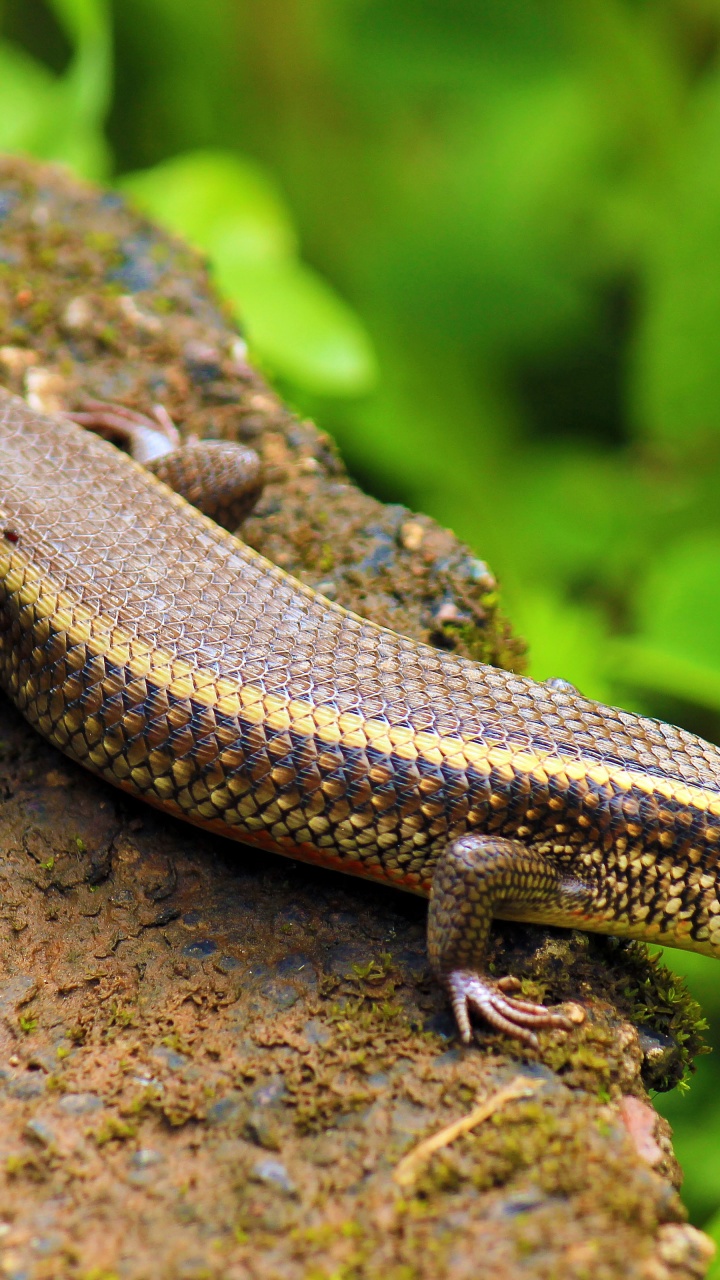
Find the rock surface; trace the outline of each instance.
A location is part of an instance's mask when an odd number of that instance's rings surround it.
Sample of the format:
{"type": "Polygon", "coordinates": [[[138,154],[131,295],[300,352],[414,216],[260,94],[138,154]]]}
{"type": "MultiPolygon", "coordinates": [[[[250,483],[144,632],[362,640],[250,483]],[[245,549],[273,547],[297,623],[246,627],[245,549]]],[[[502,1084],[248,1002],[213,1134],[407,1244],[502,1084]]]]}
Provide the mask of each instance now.
{"type": "MultiPolygon", "coordinates": [[[[0,710],[0,1274],[18,1280],[380,1280],[509,1277],[681,1280],[704,1275],[711,1245],[685,1223],[668,1131],[648,1105],[644,1083],[669,1088],[699,1045],[695,1010],[643,950],[573,933],[505,926],[492,937],[494,962],[525,977],[528,995],[582,1002],[588,1019],[570,1033],[546,1032],[535,1054],[488,1033],[464,1049],[426,966],[422,901],[225,843],[156,815],[90,777],[40,741],[4,700],[0,710]],[[401,1158],[485,1101],[498,1110],[426,1158],[420,1151],[407,1179],[396,1176],[401,1158]],[[526,1095],[499,1102],[519,1075],[526,1095]]],[[[244,347],[212,294],[197,256],[130,213],[118,199],[26,162],[6,159],[0,166],[0,371],[3,383],[45,409],[80,407],[86,397],[118,401],[146,412],[160,399],[184,433],[242,439],[260,450],[266,470],[266,491],[242,535],[277,562],[361,613],[416,636],[501,665],[518,666],[523,649],[498,611],[496,586],[489,569],[428,518],[377,503],[350,484],[330,439],[289,413],[246,362],[244,347]]]]}

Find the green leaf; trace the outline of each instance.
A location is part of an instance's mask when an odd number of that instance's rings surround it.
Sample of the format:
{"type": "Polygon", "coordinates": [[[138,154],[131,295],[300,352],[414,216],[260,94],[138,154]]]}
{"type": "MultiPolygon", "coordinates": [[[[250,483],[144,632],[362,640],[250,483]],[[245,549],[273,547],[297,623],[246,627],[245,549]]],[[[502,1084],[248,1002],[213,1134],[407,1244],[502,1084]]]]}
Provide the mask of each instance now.
{"type": "Polygon", "coordinates": [[[252,264],[262,260],[286,259],[297,254],[297,241],[290,217],[278,191],[259,165],[226,151],[192,151],[140,172],[123,176],[119,185],[148,213],[207,252],[219,251],[223,258],[239,258],[252,264]]]}
{"type": "Polygon", "coordinates": [[[107,6],[104,0],[51,0],[51,6],[67,33],[76,44],[80,45],[85,41],[105,41],[108,34],[108,17],[107,6]]]}
{"type": "Polygon", "coordinates": [[[109,15],[106,0],[53,0],[53,7],[76,47],[69,67],[58,83],[58,119],[63,122],[51,158],[63,161],[79,172],[92,177],[103,177],[109,169],[109,152],[101,129],[110,103],[112,80],[112,51],[109,15]]]}
{"type": "Polygon", "coordinates": [[[258,165],[226,152],[199,151],[187,154],[122,180],[121,186],[145,211],[204,250],[211,259],[220,288],[236,306],[255,352],[273,371],[312,393],[336,396],[358,395],[372,388],[376,375],[375,357],[369,339],[359,319],[326,281],[296,258],[297,241],[288,212],[276,188],[258,165]]]}
{"type": "Polygon", "coordinates": [[[36,151],[44,146],[45,140],[53,131],[53,126],[48,123],[54,105],[55,91],[54,77],[42,65],[8,42],[0,42],[0,149],[7,151],[27,150],[36,151]]]}
{"type": "Polygon", "coordinates": [[[244,317],[250,342],[268,364],[280,374],[316,394],[336,396],[361,394],[371,389],[376,376],[375,361],[369,338],[356,315],[321,277],[298,260],[252,265],[219,253],[215,260],[218,281],[222,289],[236,304],[240,315],[244,317]]]}
{"type": "Polygon", "coordinates": [[[108,169],[109,154],[102,132],[102,124],[110,97],[110,34],[106,6],[101,0],[55,0],[55,8],[76,47],[68,69],[62,76],[55,76],[29,55],[9,42],[0,42],[0,148],[7,151],[25,151],[44,159],[63,162],[86,176],[99,177],[108,169]]]}

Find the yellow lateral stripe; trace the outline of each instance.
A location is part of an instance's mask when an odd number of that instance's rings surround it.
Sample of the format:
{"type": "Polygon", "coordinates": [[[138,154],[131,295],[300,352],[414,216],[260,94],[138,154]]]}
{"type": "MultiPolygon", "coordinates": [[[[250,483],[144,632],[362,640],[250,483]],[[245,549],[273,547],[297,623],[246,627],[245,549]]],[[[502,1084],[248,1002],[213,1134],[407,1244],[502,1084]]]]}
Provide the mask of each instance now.
{"type": "Polygon", "coordinates": [[[553,755],[524,748],[520,750],[395,726],[377,719],[276,695],[200,668],[127,633],[103,615],[96,614],[45,576],[18,550],[0,562],[0,579],[10,593],[18,595],[22,603],[33,605],[41,617],[51,619],[77,643],[84,643],[94,656],[103,657],[128,668],[134,678],[151,677],[154,683],[179,698],[190,698],[204,706],[280,731],[291,728],[327,745],[358,746],[362,744],[389,755],[394,753],[407,760],[415,756],[431,765],[469,766],[487,777],[490,769],[522,772],[543,786],[550,778],[578,781],[586,780],[600,788],[610,785],[621,792],[634,789],[720,816],[720,795],[689,783],[657,777],[632,768],[614,767],[595,762],[586,766],[574,756],[566,760],[558,747],[553,755]]]}

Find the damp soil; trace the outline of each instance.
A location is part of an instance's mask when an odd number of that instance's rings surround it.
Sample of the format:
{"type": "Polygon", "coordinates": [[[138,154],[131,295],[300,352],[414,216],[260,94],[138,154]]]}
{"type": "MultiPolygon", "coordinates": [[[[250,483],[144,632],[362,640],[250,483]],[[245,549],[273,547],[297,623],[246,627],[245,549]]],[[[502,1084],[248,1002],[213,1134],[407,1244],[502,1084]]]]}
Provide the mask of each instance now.
{"type": "MultiPolygon", "coordinates": [[[[493,934],[491,960],[496,971],[516,973],[530,997],[580,1003],[587,1017],[570,1031],[543,1031],[537,1052],[482,1031],[471,1048],[461,1046],[425,959],[425,905],[415,898],[214,839],[152,812],[86,774],[36,737],[6,701],[0,701],[0,1275],[19,1280],[416,1280],[508,1278],[683,1280],[705,1274],[712,1246],[686,1222],[668,1127],[654,1112],[648,1095],[677,1083],[701,1048],[699,1011],[666,970],[641,947],[559,931],[504,925],[493,934]],[[402,1158],[486,1101],[491,1104],[520,1075],[529,1095],[507,1101],[478,1125],[415,1162],[410,1179],[397,1176],[402,1158]]],[[[500,610],[497,585],[488,565],[427,517],[375,501],[352,485],[330,437],[290,413],[248,361],[246,348],[197,255],[132,212],[119,198],[22,159],[0,160],[0,382],[50,413],[102,399],[147,413],[162,402],[183,434],[237,439],[259,450],[266,474],[262,497],[241,535],[280,565],[366,617],[466,656],[521,670],[524,648],[500,610]]]]}

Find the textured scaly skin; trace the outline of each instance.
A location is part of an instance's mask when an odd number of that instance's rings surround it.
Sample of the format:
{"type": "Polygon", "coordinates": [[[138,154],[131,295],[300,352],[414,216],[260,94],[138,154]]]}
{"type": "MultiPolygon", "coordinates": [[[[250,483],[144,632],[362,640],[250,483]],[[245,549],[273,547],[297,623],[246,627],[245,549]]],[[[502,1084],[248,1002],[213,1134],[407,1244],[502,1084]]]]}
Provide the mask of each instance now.
{"type": "Polygon", "coordinates": [[[14,397],[0,394],[0,685],[41,735],[97,774],[165,811],[230,837],[428,896],[439,863],[430,953],[439,971],[471,963],[473,948],[482,951],[490,915],[586,928],[720,954],[720,751],[692,734],[427,647],[353,616],[287,575],[202,515],[112,446],[67,422],[40,417],[14,397]],[[489,870],[494,887],[489,898],[482,889],[489,870]],[[453,843],[470,833],[489,840],[453,843]]]}

